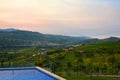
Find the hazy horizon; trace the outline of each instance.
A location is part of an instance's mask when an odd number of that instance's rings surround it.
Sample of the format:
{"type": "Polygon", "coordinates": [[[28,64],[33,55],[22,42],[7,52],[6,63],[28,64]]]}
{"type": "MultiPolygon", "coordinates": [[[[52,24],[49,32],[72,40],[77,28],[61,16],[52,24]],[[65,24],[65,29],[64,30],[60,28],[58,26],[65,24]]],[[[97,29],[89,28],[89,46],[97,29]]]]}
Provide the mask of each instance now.
{"type": "MultiPolygon", "coordinates": [[[[77,37],[86,37],[93,38],[104,39],[112,37],[116,37],[120,38],[120,36],[109,36],[99,37],[91,36],[79,35],[74,36],[76,35],[70,35],[58,34],[53,34],[43,33],[36,31],[28,30],[24,30],[27,31],[38,32],[38,33],[51,35],[59,35],[64,36],[77,37]]],[[[13,29],[18,30],[22,30],[24,29],[11,28],[0,28],[2,30],[13,29]]]]}
{"type": "Polygon", "coordinates": [[[120,37],[120,0],[43,0],[11,0],[0,0],[0,28],[4,29],[7,28],[12,28],[24,30],[28,30],[42,33],[47,34],[65,35],[70,36],[87,36],[99,38],[103,38],[112,36],[119,37],[120,37]]]}

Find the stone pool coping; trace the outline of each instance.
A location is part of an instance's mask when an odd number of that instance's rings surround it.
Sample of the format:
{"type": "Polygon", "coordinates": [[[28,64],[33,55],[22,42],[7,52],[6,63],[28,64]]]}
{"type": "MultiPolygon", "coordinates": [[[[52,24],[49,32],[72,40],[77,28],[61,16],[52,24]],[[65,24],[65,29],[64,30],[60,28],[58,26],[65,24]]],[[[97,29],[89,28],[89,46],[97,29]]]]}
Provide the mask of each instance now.
{"type": "Polygon", "coordinates": [[[59,80],[67,80],[55,74],[44,69],[40,67],[34,67],[50,75],[51,76],[52,76],[58,79],[59,80]]]}

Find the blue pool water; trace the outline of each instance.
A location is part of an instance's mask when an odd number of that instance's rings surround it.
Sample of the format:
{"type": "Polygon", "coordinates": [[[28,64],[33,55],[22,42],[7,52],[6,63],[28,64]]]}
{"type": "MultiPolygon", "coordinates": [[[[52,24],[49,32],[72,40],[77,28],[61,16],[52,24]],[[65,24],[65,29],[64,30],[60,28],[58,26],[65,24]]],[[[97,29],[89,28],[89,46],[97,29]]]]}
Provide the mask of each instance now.
{"type": "Polygon", "coordinates": [[[59,80],[57,79],[52,76],[51,76],[48,74],[39,70],[36,68],[15,68],[11,69],[0,69],[0,80],[59,80]]]}

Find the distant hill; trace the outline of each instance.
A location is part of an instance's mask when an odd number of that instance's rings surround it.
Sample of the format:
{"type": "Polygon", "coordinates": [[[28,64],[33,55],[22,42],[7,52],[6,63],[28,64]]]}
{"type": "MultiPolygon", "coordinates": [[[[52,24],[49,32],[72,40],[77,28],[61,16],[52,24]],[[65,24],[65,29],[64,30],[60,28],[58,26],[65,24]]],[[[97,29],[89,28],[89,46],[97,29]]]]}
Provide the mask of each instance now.
{"type": "Polygon", "coordinates": [[[115,37],[111,37],[104,39],[97,39],[85,36],[75,37],[70,36],[54,35],[48,34],[44,34],[37,32],[28,31],[15,29],[13,28],[10,28],[6,29],[0,29],[0,47],[9,47],[16,46],[14,47],[19,46],[17,47],[22,46],[22,47],[25,46],[42,46],[40,47],[47,46],[59,46],[66,45],[81,44],[85,44],[94,43],[103,42],[120,41],[120,38],[115,37]]]}
{"type": "Polygon", "coordinates": [[[106,42],[113,42],[120,41],[120,38],[116,37],[108,37],[110,38],[100,39],[94,38],[81,41],[75,42],[75,44],[88,44],[93,43],[106,42]]]}
{"type": "Polygon", "coordinates": [[[0,29],[0,31],[8,32],[17,31],[17,29],[12,28],[8,28],[6,29],[0,29]]]}
{"type": "Polygon", "coordinates": [[[0,47],[16,46],[56,46],[65,45],[73,43],[77,41],[87,40],[88,39],[92,39],[89,37],[83,37],[85,36],[79,37],[72,37],[68,36],[56,35],[44,34],[36,32],[29,31],[19,30],[11,28],[7,29],[0,29],[0,47]]]}
{"type": "Polygon", "coordinates": [[[119,41],[120,39],[120,38],[114,37],[110,37],[102,40],[105,41],[119,41]]]}

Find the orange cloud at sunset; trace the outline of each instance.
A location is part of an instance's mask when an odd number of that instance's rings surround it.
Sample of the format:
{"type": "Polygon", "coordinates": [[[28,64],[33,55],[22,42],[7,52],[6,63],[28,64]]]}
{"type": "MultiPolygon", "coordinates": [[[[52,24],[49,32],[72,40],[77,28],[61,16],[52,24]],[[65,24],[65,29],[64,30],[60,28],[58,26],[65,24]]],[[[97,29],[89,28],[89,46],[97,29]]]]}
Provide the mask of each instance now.
{"type": "MultiPolygon", "coordinates": [[[[27,30],[31,30],[46,33],[55,34],[74,35],[83,35],[94,36],[94,34],[97,34],[104,33],[108,35],[109,35],[109,32],[118,32],[120,24],[120,18],[119,20],[120,12],[120,1],[116,0],[112,1],[114,0],[0,0],[0,28],[11,28],[9,27],[27,30]]],[[[119,35],[114,33],[113,35],[119,35]]]]}

